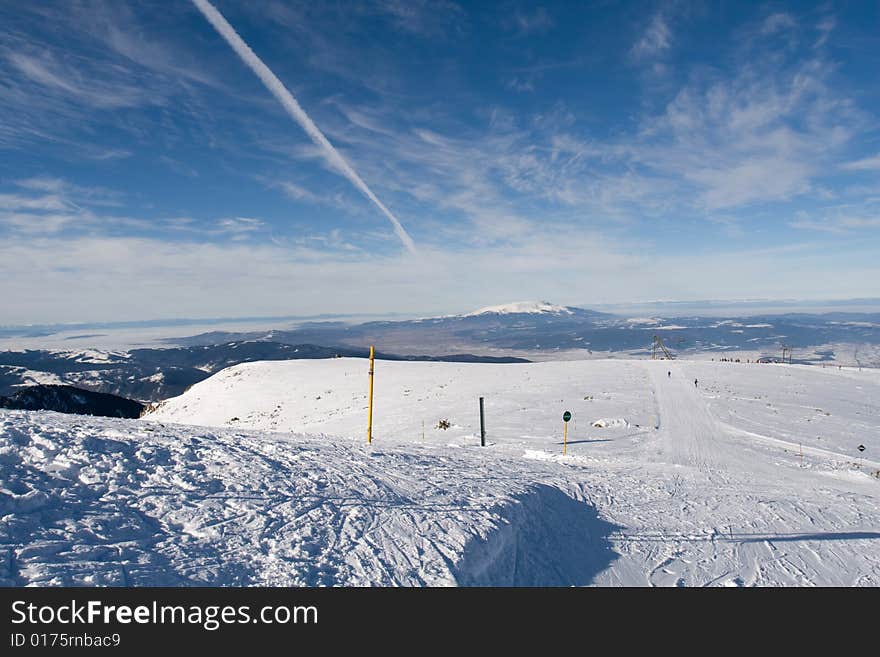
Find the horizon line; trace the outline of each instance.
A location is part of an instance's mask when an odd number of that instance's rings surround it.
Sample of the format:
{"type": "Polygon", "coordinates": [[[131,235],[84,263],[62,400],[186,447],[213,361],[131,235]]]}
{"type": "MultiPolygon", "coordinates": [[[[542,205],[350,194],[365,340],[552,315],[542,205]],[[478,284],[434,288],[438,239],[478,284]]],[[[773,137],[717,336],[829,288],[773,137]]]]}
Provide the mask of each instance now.
{"type": "MultiPolygon", "coordinates": [[[[132,328],[199,325],[209,325],[224,322],[251,322],[369,317],[406,317],[429,318],[446,317],[466,314],[471,311],[442,315],[417,312],[386,311],[388,312],[334,312],[297,315],[284,315],[208,317],[156,318],[132,320],[108,320],[36,323],[24,324],[0,324],[0,331],[19,330],[56,329],[62,330],[96,328],[132,328]]],[[[772,299],[710,299],[688,300],[659,300],[593,303],[574,305],[558,304],[568,308],[577,308],[587,310],[593,307],[624,307],[657,305],[694,304],[719,305],[723,304],[738,305],[761,304],[800,304],[817,306],[862,303],[876,303],[880,313],[880,297],[854,297],[839,299],[802,299],[794,298],[772,299]]]]}

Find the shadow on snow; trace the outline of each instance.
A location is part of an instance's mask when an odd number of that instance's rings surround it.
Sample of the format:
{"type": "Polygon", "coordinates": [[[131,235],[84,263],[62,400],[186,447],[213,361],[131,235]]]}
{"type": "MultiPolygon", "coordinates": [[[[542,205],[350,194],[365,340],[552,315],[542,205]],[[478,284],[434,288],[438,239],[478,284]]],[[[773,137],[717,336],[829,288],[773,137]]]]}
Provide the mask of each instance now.
{"type": "Polygon", "coordinates": [[[591,584],[595,577],[618,558],[608,536],[621,528],[601,519],[593,506],[573,498],[556,487],[538,484],[518,496],[515,502],[498,508],[497,512],[501,519],[493,532],[486,536],[475,537],[466,545],[453,573],[459,586],[583,586],[591,584]]]}

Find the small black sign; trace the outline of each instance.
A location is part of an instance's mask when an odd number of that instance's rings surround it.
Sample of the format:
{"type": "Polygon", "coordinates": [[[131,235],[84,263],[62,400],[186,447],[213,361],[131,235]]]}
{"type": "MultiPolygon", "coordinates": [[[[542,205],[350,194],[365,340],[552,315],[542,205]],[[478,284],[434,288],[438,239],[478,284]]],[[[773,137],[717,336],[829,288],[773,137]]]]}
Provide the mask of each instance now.
{"type": "Polygon", "coordinates": [[[571,418],[571,414],[569,411],[565,411],[563,415],[563,421],[567,423],[571,418]]]}
{"type": "Polygon", "coordinates": [[[860,444],[858,447],[858,450],[861,452],[865,451],[865,446],[860,444]]]}

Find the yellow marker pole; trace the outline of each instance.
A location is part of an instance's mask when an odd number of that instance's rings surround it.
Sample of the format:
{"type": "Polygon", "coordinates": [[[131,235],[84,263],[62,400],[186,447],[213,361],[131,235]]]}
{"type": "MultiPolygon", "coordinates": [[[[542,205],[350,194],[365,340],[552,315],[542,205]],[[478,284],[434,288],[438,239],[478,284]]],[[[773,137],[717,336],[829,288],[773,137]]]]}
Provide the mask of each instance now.
{"type": "Polygon", "coordinates": [[[372,426],[373,404],[374,362],[374,346],[370,346],[370,353],[369,384],[369,404],[368,425],[367,436],[368,444],[371,444],[372,440],[372,426]]]}

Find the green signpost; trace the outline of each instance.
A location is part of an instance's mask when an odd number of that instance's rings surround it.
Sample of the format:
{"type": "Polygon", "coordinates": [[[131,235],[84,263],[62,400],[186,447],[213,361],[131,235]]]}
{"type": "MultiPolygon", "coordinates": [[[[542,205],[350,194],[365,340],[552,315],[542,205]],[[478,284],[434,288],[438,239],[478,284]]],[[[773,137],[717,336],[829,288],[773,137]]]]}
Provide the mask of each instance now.
{"type": "Polygon", "coordinates": [[[563,413],[564,427],[564,445],[563,454],[566,455],[567,451],[567,425],[571,418],[571,414],[568,410],[563,413]]]}

